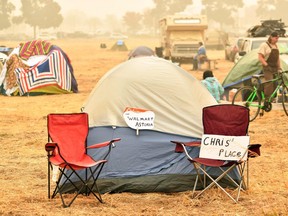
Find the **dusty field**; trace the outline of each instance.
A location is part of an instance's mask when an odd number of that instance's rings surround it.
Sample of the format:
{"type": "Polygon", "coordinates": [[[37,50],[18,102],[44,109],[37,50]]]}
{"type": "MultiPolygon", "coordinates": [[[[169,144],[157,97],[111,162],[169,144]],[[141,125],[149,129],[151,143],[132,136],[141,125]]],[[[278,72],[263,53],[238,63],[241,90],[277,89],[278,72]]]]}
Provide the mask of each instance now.
{"type": "MultiPolygon", "coordinates": [[[[44,147],[47,140],[46,115],[53,112],[78,112],[91,91],[101,76],[111,68],[127,59],[128,52],[113,51],[100,49],[100,43],[106,42],[109,48],[115,42],[102,40],[89,40],[77,40],[55,41],[55,44],[63,48],[71,58],[80,92],[78,94],[41,96],[33,97],[14,97],[0,96],[1,101],[0,112],[1,121],[0,130],[1,149],[0,176],[1,193],[0,191],[0,215],[100,215],[225,215],[288,215],[288,171],[287,118],[282,110],[273,110],[250,124],[251,143],[262,143],[262,156],[251,160],[251,168],[250,189],[242,193],[238,204],[234,204],[226,195],[216,189],[208,192],[198,200],[190,200],[191,191],[169,194],[154,193],[140,194],[123,193],[119,194],[103,194],[105,204],[101,204],[92,197],[79,196],[70,208],[62,209],[60,197],[53,200],[47,200],[47,162],[44,147]]],[[[210,57],[218,60],[217,68],[213,73],[222,81],[231,67],[233,63],[224,61],[224,51],[207,51],[210,57]]],[[[153,48],[159,44],[157,39],[146,40],[142,39],[133,40],[129,39],[126,44],[130,50],[139,45],[147,45],[153,48]]],[[[191,65],[181,66],[201,80],[202,72],[190,72],[191,65]]],[[[20,42],[0,41],[2,45],[15,46],[20,42]]]]}

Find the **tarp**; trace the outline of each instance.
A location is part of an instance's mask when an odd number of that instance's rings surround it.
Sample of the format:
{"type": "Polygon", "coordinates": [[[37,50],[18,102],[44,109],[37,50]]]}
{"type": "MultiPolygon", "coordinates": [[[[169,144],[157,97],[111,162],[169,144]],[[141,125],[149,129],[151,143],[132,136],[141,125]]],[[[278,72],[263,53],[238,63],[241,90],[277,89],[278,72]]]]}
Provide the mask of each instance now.
{"type": "Polygon", "coordinates": [[[53,94],[78,92],[78,85],[73,72],[73,68],[67,55],[62,49],[46,41],[37,40],[33,41],[29,41],[21,44],[12,51],[7,59],[1,72],[0,79],[1,93],[7,95],[24,95],[53,94]]]}
{"type": "MultiPolygon", "coordinates": [[[[243,56],[234,66],[227,75],[222,84],[225,90],[228,89],[236,88],[242,86],[245,82],[246,81],[249,83],[251,79],[252,75],[261,73],[262,68],[261,64],[258,59],[258,49],[255,49],[243,56]]],[[[280,56],[281,62],[281,67],[283,71],[288,70],[288,57],[286,53],[281,52],[280,56]]]]}
{"type": "MultiPolygon", "coordinates": [[[[89,145],[118,137],[122,139],[112,150],[111,154],[100,175],[98,187],[102,193],[109,192],[122,192],[126,191],[133,192],[171,192],[191,190],[196,174],[192,164],[188,161],[184,153],[175,153],[175,145],[170,140],[188,141],[199,140],[203,135],[202,112],[203,107],[218,104],[201,82],[180,67],[167,60],[152,56],[138,58],[134,58],[120,64],[106,73],[98,82],[81,109],[89,114],[89,133],[87,141],[89,145]],[[124,119],[123,114],[127,107],[131,107],[151,111],[155,114],[154,127],[150,129],[138,130],[128,127],[124,119]]],[[[89,149],[88,153],[96,159],[100,159],[105,153],[106,149],[89,149]]],[[[188,149],[192,156],[198,156],[199,147],[188,149]]],[[[213,169],[208,169],[211,174],[220,175],[213,169]]],[[[64,189],[68,191],[72,188],[67,184],[64,189]]],[[[237,180],[237,171],[231,174],[237,180]]]]}
{"type": "Polygon", "coordinates": [[[128,49],[124,41],[122,40],[118,40],[118,42],[117,40],[111,48],[111,50],[116,51],[128,51],[128,49]]]}

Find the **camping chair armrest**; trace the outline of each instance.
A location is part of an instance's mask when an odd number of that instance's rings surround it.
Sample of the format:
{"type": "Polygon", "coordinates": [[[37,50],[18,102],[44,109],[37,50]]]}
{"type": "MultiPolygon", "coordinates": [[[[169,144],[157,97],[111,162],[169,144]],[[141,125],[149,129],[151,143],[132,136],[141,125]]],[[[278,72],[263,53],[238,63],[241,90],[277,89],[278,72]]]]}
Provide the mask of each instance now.
{"type": "Polygon", "coordinates": [[[248,151],[248,157],[249,157],[251,158],[260,156],[260,150],[261,144],[251,144],[250,146],[249,144],[248,151]]]}
{"type": "Polygon", "coordinates": [[[193,147],[200,147],[201,143],[201,141],[199,140],[195,141],[187,142],[171,141],[171,142],[175,144],[176,144],[175,151],[176,153],[180,153],[184,152],[184,147],[182,146],[193,147]]]}
{"type": "Polygon", "coordinates": [[[49,142],[45,145],[45,149],[47,152],[47,156],[49,157],[53,157],[57,155],[59,155],[62,160],[66,163],[67,163],[67,162],[63,156],[61,154],[60,149],[57,143],[53,142],[49,142]]]}
{"type": "Polygon", "coordinates": [[[100,148],[110,145],[114,146],[114,142],[117,142],[121,140],[120,138],[116,138],[109,141],[107,141],[100,143],[94,144],[90,146],[87,147],[87,149],[98,148],[100,148]]]}
{"type": "Polygon", "coordinates": [[[47,144],[46,142],[45,149],[46,151],[48,156],[52,156],[54,151],[57,146],[58,148],[57,143],[53,142],[48,142],[47,144]]]}
{"type": "Polygon", "coordinates": [[[99,148],[107,146],[109,146],[108,150],[106,154],[103,158],[104,161],[107,158],[111,151],[112,147],[114,148],[115,146],[114,142],[117,142],[121,140],[120,138],[116,138],[109,141],[106,141],[101,143],[95,144],[92,145],[87,147],[87,149],[99,148]]]}
{"type": "Polygon", "coordinates": [[[185,142],[184,145],[190,147],[200,147],[201,145],[201,141],[199,140],[197,141],[185,142]]]}

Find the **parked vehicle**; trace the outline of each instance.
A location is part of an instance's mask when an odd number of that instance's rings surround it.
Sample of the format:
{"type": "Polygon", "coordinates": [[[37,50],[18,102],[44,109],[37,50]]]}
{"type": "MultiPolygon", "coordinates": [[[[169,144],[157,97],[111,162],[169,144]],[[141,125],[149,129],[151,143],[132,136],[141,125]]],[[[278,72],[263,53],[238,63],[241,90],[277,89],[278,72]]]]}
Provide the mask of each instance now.
{"type": "MultiPolygon", "coordinates": [[[[243,43],[242,41],[240,48],[239,46],[239,51],[235,54],[235,58],[234,63],[236,63],[246,54],[252,50],[257,49],[258,49],[263,42],[267,41],[267,37],[245,37],[247,38],[243,38],[243,43]]],[[[277,44],[279,49],[281,53],[285,52],[286,54],[288,51],[288,38],[284,37],[280,37],[277,44]]]]}
{"type": "Polygon", "coordinates": [[[57,38],[56,34],[47,32],[43,32],[39,33],[37,38],[44,40],[56,40],[57,38]]]}
{"type": "Polygon", "coordinates": [[[209,29],[207,29],[205,36],[206,36],[205,41],[205,45],[206,49],[210,49],[223,50],[225,47],[227,43],[229,37],[227,32],[219,30],[209,29]]]}
{"type": "Polygon", "coordinates": [[[113,39],[126,39],[129,37],[121,33],[111,33],[110,38],[113,39]]]}
{"type": "Polygon", "coordinates": [[[284,37],[286,33],[286,31],[285,27],[287,27],[283,21],[282,23],[282,19],[277,20],[273,20],[271,19],[269,20],[263,20],[261,21],[261,25],[255,25],[248,29],[247,34],[248,32],[248,37],[264,37],[271,34],[273,31],[277,31],[280,36],[280,37],[284,37]]]}
{"type": "Polygon", "coordinates": [[[165,17],[159,21],[160,29],[160,46],[163,52],[162,55],[164,58],[180,64],[183,63],[192,63],[193,58],[197,53],[199,46],[199,42],[205,43],[205,31],[208,27],[207,21],[207,17],[204,15],[190,15],[177,14],[165,17]]]}
{"type": "MultiPolygon", "coordinates": [[[[5,62],[8,57],[7,55],[1,52],[0,53],[0,61],[2,64],[3,66],[5,62]]],[[[2,69],[1,67],[0,69],[2,69]]]]}
{"type": "Polygon", "coordinates": [[[13,48],[8,47],[4,46],[0,46],[0,60],[2,64],[4,64],[6,60],[7,59],[9,54],[10,54],[13,49],[13,48]]]}
{"type": "Polygon", "coordinates": [[[225,50],[225,59],[234,62],[236,54],[237,52],[238,54],[239,48],[240,46],[241,48],[241,43],[242,43],[244,39],[242,38],[236,38],[233,43],[230,44],[230,43],[226,45],[225,50]]]}

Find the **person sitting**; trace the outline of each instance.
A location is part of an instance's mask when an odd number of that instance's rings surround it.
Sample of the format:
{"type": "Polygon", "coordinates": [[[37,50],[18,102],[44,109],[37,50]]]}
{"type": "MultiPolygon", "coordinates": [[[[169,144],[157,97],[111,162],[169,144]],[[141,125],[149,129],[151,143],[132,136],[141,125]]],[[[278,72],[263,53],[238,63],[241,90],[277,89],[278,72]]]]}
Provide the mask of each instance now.
{"type": "Polygon", "coordinates": [[[201,63],[202,65],[207,58],[206,53],[206,49],[201,41],[200,43],[199,41],[199,46],[197,54],[194,56],[193,61],[193,69],[191,70],[196,70],[201,69],[201,63]]]}
{"type": "Polygon", "coordinates": [[[220,100],[220,96],[224,93],[224,89],[217,79],[214,76],[212,71],[210,70],[205,70],[203,74],[203,80],[201,82],[208,90],[216,100],[219,104],[220,100]]]}

